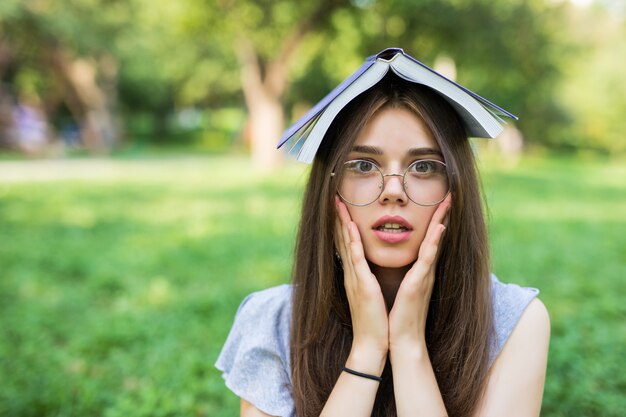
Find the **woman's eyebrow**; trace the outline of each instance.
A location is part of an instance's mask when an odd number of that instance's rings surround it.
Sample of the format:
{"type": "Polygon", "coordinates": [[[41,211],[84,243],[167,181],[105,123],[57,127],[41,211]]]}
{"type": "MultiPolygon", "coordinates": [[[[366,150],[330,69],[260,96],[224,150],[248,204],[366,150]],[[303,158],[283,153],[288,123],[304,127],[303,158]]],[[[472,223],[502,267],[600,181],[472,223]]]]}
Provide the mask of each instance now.
{"type": "Polygon", "coordinates": [[[380,148],[371,146],[360,145],[356,145],[352,148],[352,152],[370,154],[379,155],[383,155],[383,151],[380,148]]]}
{"type": "Polygon", "coordinates": [[[413,157],[415,156],[434,155],[438,156],[443,157],[443,156],[442,152],[438,149],[432,148],[412,148],[408,150],[408,155],[413,157]]]}
{"type": "MultiPolygon", "coordinates": [[[[429,155],[434,155],[438,156],[443,157],[443,155],[439,149],[431,148],[412,148],[408,150],[407,155],[411,157],[429,155]]],[[[352,152],[359,153],[377,155],[383,155],[384,153],[380,148],[372,146],[362,145],[355,145],[352,150],[352,152]]]]}

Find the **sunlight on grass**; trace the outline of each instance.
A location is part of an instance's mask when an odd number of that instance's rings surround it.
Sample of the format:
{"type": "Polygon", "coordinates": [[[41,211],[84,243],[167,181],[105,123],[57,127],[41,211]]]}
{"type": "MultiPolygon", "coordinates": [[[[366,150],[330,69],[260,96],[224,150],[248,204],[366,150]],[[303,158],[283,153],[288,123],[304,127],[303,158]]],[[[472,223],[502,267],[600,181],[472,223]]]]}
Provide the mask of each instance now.
{"type": "MultiPolygon", "coordinates": [[[[221,416],[238,414],[238,399],[226,389],[213,364],[243,297],[253,291],[289,281],[301,196],[309,167],[289,162],[274,174],[259,174],[244,157],[197,157],[125,160],[0,162],[0,226],[5,238],[0,241],[0,265],[4,266],[0,287],[0,415],[44,416],[53,415],[164,415],[221,416]]],[[[481,161],[489,214],[493,269],[502,281],[538,287],[551,315],[553,331],[543,416],[597,415],[618,417],[626,405],[621,393],[626,381],[621,371],[626,355],[626,308],[621,297],[626,291],[626,167],[619,162],[579,161],[550,158],[526,158],[513,168],[487,155],[481,161]]]]}

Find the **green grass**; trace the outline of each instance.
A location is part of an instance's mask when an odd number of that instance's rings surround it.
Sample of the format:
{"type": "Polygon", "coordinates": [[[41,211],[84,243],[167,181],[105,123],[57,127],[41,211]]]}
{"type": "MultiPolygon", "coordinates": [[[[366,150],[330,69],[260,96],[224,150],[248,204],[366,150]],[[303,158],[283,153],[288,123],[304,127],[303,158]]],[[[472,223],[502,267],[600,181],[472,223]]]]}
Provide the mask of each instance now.
{"type": "MultiPolygon", "coordinates": [[[[193,158],[129,159],[72,163],[0,162],[0,416],[229,416],[238,414],[238,399],[226,389],[213,364],[226,337],[239,302],[249,292],[288,281],[301,190],[306,178],[305,168],[291,164],[271,176],[258,173],[241,157],[206,156],[193,158]]],[[[545,416],[619,416],[626,408],[625,348],[626,344],[626,168],[623,164],[548,158],[523,160],[515,169],[487,159],[483,176],[489,204],[494,272],[503,280],[538,287],[552,318],[552,336],[543,412],[545,416]]]]}

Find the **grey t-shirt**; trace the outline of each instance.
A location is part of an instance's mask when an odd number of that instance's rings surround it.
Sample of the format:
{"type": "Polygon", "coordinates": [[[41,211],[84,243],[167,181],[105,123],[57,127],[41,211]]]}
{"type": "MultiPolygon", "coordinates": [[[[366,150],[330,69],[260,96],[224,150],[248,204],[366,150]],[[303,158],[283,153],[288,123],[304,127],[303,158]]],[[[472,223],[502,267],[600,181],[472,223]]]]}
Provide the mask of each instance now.
{"type": "MultiPolygon", "coordinates": [[[[239,306],[232,328],[215,365],[221,371],[227,387],[237,395],[252,404],[260,410],[272,416],[295,417],[294,403],[291,394],[291,377],[289,347],[291,312],[291,285],[284,284],[248,295],[239,306]]],[[[491,362],[497,357],[530,301],[538,295],[538,289],[500,283],[492,274],[492,296],[494,311],[494,321],[496,333],[495,347],[492,352],[491,362]]]]}

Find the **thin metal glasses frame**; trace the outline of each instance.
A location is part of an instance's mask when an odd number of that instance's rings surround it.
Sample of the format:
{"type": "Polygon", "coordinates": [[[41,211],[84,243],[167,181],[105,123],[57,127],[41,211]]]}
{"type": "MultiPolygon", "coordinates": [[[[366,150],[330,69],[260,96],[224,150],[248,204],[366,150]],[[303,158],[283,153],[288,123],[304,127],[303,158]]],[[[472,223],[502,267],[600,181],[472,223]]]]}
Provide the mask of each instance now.
{"type": "MultiPolygon", "coordinates": [[[[355,159],[344,162],[343,166],[350,163],[361,161],[370,163],[374,165],[381,175],[382,179],[382,186],[377,197],[370,202],[365,204],[356,204],[351,202],[344,198],[337,189],[337,193],[343,201],[353,206],[361,207],[370,205],[380,198],[386,185],[385,181],[385,177],[402,177],[402,182],[403,191],[410,201],[418,205],[426,207],[434,206],[441,203],[450,193],[450,187],[448,183],[448,189],[445,195],[437,202],[430,204],[422,204],[415,201],[408,195],[406,188],[406,174],[412,166],[420,162],[427,161],[435,162],[443,165],[447,173],[447,165],[442,161],[431,159],[423,159],[417,160],[410,164],[405,170],[403,174],[394,173],[388,174],[383,174],[380,168],[376,164],[371,161],[363,159],[355,159]]],[[[333,171],[330,177],[336,177],[336,173],[333,171]]]]}

